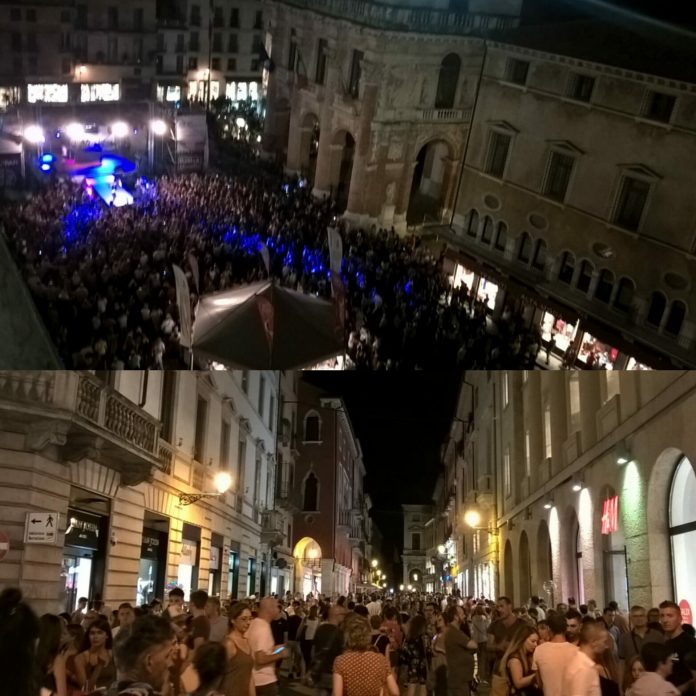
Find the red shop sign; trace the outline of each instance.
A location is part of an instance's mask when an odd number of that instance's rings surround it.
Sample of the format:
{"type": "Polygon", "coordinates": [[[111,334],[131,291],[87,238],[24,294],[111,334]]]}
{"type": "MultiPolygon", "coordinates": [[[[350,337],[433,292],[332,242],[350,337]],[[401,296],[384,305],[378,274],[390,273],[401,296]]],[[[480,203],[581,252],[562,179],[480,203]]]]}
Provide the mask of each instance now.
{"type": "Polygon", "coordinates": [[[684,599],[679,602],[679,606],[681,610],[682,620],[684,624],[693,625],[692,619],[693,617],[691,608],[689,602],[684,599]]]}
{"type": "Polygon", "coordinates": [[[604,535],[610,534],[618,530],[618,510],[619,500],[617,495],[604,500],[603,504],[601,522],[602,522],[601,533],[604,535]]]}

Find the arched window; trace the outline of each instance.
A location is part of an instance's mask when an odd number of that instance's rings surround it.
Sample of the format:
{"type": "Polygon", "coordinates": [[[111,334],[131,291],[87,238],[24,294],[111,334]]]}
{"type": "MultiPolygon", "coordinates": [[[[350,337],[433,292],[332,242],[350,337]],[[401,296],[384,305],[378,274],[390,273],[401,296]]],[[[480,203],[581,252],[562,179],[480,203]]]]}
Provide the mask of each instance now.
{"type": "Polygon", "coordinates": [[[530,236],[526,232],[522,232],[518,241],[518,248],[517,259],[524,263],[529,263],[532,251],[532,241],[530,236]]]}
{"type": "Polygon", "coordinates": [[[498,223],[496,234],[495,242],[494,247],[499,251],[504,251],[506,247],[507,239],[507,225],[502,221],[498,223]]]}
{"type": "Polygon", "coordinates": [[[479,219],[479,215],[476,209],[471,209],[468,215],[466,227],[466,231],[467,235],[476,238],[478,233],[479,219]]]}
{"type": "Polygon", "coordinates": [[[647,323],[655,327],[659,327],[666,308],[667,301],[665,296],[660,291],[654,291],[651,296],[650,303],[646,319],[647,323]]]}
{"type": "Polygon", "coordinates": [[[459,56],[455,54],[448,54],[442,61],[440,66],[435,104],[435,109],[450,109],[454,107],[455,99],[461,64],[459,56]]]}
{"type": "Polygon", "coordinates": [[[319,415],[314,411],[309,411],[305,417],[304,422],[304,435],[303,440],[306,442],[321,442],[321,421],[319,415]]]}
{"type": "Polygon", "coordinates": [[[546,256],[546,244],[544,240],[539,239],[536,244],[532,264],[533,267],[539,270],[543,270],[545,264],[546,256]]]}
{"type": "Polygon", "coordinates": [[[696,507],[693,502],[696,498],[696,472],[690,460],[684,457],[677,465],[672,482],[669,510],[669,529],[671,540],[674,582],[674,597],[677,602],[687,600],[693,605],[696,600],[696,555],[693,551],[696,546],[696,507]]]}
{"type": "Polygon", "coordinates": [[[314,473],[310,473],[305,480],[303,494],[303,511],[314,511],[318,510],[318,480],[314,473]]]}
{"type": "Polygon", "coordinates": [[[602,269],[600,273],[597,285],[595,291],[595,298],[601,302],[608,303],[610,299],[614,283],[614,274],[607,269],[602,269]]]}
{"type": "Polygon", "coordinates": [[[669,312],[664,328],[665,333],[675,336],[678,336],[681,330],[686,311],[686,307],[684,303],[678,300],[674,300],[671,305],[669,312]]]}
{"type": "Polygon", "coordinates": [[[588,292],[590,285],[594,268],[592,264],[587,260],[583,260],[581,264],[577,284],[577,289],[584,293],[588,292]]]}
{"type": "Polygon", "coordinates": [[[622,277],[619,281],[617,294],[614,301],[614,305],[619,311],[626,312],[630,310],[633,300],[635,289],[634,283],[629,278],[622,277]]]}
{"type": "Polygon", "coordinates": [[[573,275],[575,267],[575,257],[571,252],[567,251],[563,253],[561,260],[558,277],[559,281],[568,284],[572,282],[573,275]]]}
{"type": "Polygon", "coordinates": [[[489,246],[492,240],[493,230],[493,222],[490,216],[485,216],[483,222],[482,230],[481,235],[481,242],[489,246]]]}

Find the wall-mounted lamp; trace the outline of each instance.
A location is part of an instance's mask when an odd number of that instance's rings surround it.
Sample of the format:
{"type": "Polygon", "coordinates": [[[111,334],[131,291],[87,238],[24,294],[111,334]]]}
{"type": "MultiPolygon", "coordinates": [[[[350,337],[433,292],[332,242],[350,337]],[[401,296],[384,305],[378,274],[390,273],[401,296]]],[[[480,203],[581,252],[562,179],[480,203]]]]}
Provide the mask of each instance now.
{"type": "Polygon", "coordinates": [[[626,444],[624,440],[615,445],[614,450],[615,457],[617,465],[622,466],[628,464],[633,458],[629,448],[626,444]]]}
{"type": "Polygon", "coordinates": [[[554,504],[553,498],[551,496],[547,496],[543,504],[543,508],[547,510],[549,510],[553,508],[554,504]]]}
{"type": "Polygon", "coordinates": [[[214,485],[217,491],[216,493],[199,493],[195,494],[179,493],[179,501],[180,505],[190,505],[205,497],[217,497],[229,490],[232,484],[232,476],[227,472],[221,471],[216,474],[214,481],[214,485]]]}
{"type": "Polygon", "coordinates": [[[571,487],[572,491],[578,493],[582,491],[584,487],[584,480],[580,477],[574,477],[571,483],[571,487]]]}

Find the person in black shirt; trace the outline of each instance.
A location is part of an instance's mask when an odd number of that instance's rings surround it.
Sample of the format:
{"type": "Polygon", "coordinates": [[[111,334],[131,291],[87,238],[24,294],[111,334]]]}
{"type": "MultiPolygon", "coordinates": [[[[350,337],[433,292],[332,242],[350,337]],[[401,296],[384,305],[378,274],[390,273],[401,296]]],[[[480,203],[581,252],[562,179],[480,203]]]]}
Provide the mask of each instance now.
{"type": "Polygon", "coordinates": [[[675,656],[672,673],[667,679],[674,685],[686,696],[695,696],[696,692],[694,688],[694,677],[685,657],[696,650],[696,638],[683,631],[681,609],[675,602],[665,601],[660,604],[660,622],[665,634],[665,645],[672,651],[675,656]]]}
{"type": "Polygon", "coordinates": [[[509,598],[502,596],[496,601],[496,608],[499,618],[491,623],[488,629],[488,650],[493,652],[494,660],[491,672],[496,672],[500,660],[509,646],[512,639],[519,627],[525,625],[525,622],[514,615],[512,603],[509,598]]]}
{"type": "Polygon", "coordinates": [[[341,626],[347,612],[345,608],[338,605],[331,605],[328,620],[317,628],[314,638],[314,648],[311,666],[312,678],[320,696],[328,696],[333,688],[333,664],[336,657],[342,653],[344,644],[341,626]]]}

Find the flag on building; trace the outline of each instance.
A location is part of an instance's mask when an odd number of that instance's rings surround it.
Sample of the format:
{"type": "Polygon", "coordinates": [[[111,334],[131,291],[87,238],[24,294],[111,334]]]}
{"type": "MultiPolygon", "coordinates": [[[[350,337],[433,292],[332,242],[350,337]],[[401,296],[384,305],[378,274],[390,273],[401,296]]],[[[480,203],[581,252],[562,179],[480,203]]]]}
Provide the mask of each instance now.
{"type": "Polygon", "coordinates": [[[192,342],[192,330],[191,307],[190,296],[187,278],[183,270],[178,265],[173,265],[177,299],[177,303],[179,310],[180,327],[181,331],[180,345],[187,348],[191,348],[192,342]]]}

